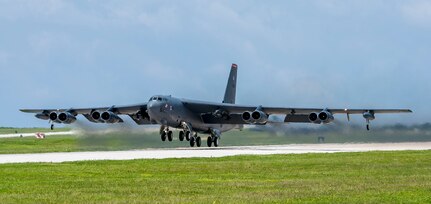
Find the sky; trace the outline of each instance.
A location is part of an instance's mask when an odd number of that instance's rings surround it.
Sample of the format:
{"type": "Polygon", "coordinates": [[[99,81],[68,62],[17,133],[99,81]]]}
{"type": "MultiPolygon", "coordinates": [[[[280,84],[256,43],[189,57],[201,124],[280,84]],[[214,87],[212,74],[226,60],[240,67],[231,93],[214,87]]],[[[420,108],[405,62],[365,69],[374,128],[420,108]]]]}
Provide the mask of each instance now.
{"type": "MultiPolygon", "coordinates": [[[[353,108],[411,108],[414,114],[376,116],[378,123],[414,123],[431,122],[429,106],[431,99],[431,1],[415,0],[291,0],[254,1],[250,0],[222,1],[187,0],[183,1],[99,0],[0,0],[0,107],[2,114],[0,126],[25,127],[48,126],[47,121],[38,120],[31,115],[19,112],[19,108],[61,108],[124,105],[145,102],[153,95],[160,94],[172,95],[176,97],[221,102],[230,68],[231,63],[238,63],[238,76],[237,104],[292,107],[353,108]]],[[[363,123],[363,118],[357,116],[353,119],[363,123]]]]}

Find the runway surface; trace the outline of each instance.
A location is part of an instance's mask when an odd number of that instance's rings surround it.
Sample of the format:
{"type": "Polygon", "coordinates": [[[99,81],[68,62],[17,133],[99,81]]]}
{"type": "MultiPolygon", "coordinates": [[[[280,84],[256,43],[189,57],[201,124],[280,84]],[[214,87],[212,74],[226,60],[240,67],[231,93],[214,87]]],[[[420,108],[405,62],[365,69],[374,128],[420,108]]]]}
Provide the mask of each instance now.
{"type": "MultiPolygon", "coordinates": [[[[36,137],[34,136],[38,133],[19,133],[15,134],[0,134],[0,138],[5,138],[22,137],[36,137]]],[[[50,136],[57,135],[55,136],[62,135],[72,135],[75,133],[71,131],[67,131],[69,132],[54,132],[42,133],[46,136],[50,136]]]]}
{"type": "Polygon", "coordinates": [[[259,155],[282,154],[326,153],[350,152],[385,151],[418,150],[431,150],[431,142],[424,142],[418,143],[375,143],[353,144],[301,144],[281,145],[259,146],[239,146],[212,148],[187,148],[165,149],[147,149],[141,150],[119,151],[82,152],[54,153],[20,154],[14,154],[0,155],[0,164],[13,163],[44,162],[55,162],[53,163],[76,161],[99,160],[122,160],[145,159],[185,158],[202,157],[220,157],[240,155],[259,155]]]}

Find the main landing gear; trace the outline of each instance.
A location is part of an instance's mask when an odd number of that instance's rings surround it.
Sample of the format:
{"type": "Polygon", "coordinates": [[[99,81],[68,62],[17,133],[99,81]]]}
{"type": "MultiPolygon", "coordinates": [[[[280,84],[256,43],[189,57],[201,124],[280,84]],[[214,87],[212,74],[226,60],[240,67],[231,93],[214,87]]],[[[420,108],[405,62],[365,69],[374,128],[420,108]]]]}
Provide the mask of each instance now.
{"type": "MultiPolygon", "coordinates": [[[[193,147],[195,146],[200,147],[202,146],[202,140],[200,136],[195,132],[192,132],[186,129],[187,130],[181,130],[179,133],[178,137],[179,141],[183,141],[185,140],[189,141],[190,146],[193,147]]],[[[161,140],[164,141],[168,140],[169,141],[173,141],[173,132],[169,130],[169,128],[165,126],[160,127],[160,132],[161,140]]],[[[220,136],[216,136],[215,134],[210,134],[212,135],[208,137],[207,142],[207,146],[210,147],[212,146],[217,147],[219,146],[220,138],[220,136]]]]}
{"type": "Polygon", "coordinates": [[[185,138],[187,141],[190,141],[191,136],[191,132],[189,131],[183,131],[183,130],[179,132],[179,139],[180,141],[184,141],[185,138]]]}
{"type": "Polygon", "coordinates": [[[207,146],[210,147],[214,144],[214,147],[218,147],[219,145],[219,139],[220,141],[219,137],[213,136],[209,136],[207,139],[207,146]]]}
{"type": "Polygon", "coordinates": [[[173,132],[171,131],[167,128],[166,129],[164,128],[160,130],[161,139],[162,141],[166,141],[167,140],[171,142],[172,140],[173,142],[173,132]]]}
{"type": "Polygon", "coordinates": [[[189,143],[190,141],[190,146],[193,147],[194,147],[195,143],[197,147],[201,147],[201,141],[202,143],[201,137],[199,137],[196,133],[192,138],[191,136],[189,143]]]}

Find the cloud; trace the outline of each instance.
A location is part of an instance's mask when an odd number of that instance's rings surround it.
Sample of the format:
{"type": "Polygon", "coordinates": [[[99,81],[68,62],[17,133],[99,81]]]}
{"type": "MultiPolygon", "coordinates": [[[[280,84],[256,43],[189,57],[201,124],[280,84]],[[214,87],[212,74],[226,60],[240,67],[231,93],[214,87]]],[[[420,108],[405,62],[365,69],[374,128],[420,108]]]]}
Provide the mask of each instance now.
{"type": "Polygon", "coordinates": [[[369,104],[394,107],[415,105],[423,107],[424,118],[428,115],[424,98],[431,85],[425,76],[429,75],[429,37],[421,30],[409,30],[410,26],[400,19],[400,5],[404,5],[402,14],[412,22],[428,23],[429,2],[423,1],[399,1],[365,0],[339,1],[335,0],[250,2],[245,0],[233,1],[150,1],[130,0],[126,2],[94,0],[83,1],[40,0],[0,1],[0,25],[5,29],[0,40],[0,72],[6,72],[7,79],[2,81],[3,93],[10,94],[10,102],[1,102],[11,116],[0,121],[4,124],[26,123],[37,121],[16,114],[17,104],[27,107],[64,106],[84,106],[133,103],[145,100],[153,94],[171,94],[180,97],[214,101],[221,101],[230,64],[239,63],[238,103],[284,106],[330,106],[345,105],[361,107],[369,104]],[[68,80],[64,83],[58,83],[63,78],[68,80]],[[3,67],[10,68],[7,73],[3,67]],[[405,72],[411,76],[404,77],[405,72]],[[45,80],[48,75],[50,81],[45,80]]]}
{"type": "Polygon", "coordinates": [[[410,22],[417,25],[424,26],[431,26],[431,1],[414,1],[413,3],[409,3],[405,4],[401,7],[401,11],[404,17],[410,22]]]}

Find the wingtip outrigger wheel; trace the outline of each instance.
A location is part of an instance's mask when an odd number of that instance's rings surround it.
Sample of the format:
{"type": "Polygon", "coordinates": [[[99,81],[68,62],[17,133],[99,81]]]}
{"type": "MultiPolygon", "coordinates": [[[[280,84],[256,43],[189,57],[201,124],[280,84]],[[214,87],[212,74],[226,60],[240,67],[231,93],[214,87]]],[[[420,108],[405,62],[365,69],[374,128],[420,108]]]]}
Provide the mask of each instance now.
{"type": "Polygon", "coordinates": [[[367,126],[366,124],[366,127],[369,132],[370,128],[370,121],[375,119],[374,112],[373,110],[369,110],[363,113],[363,117],[365,118],[367,126]]]}
{"type": "Polygon", "coordinates": [[[50,129],[53,130],[54,130],[54,124],[51,124],[50,129]]]}

